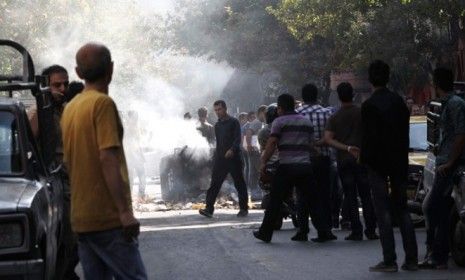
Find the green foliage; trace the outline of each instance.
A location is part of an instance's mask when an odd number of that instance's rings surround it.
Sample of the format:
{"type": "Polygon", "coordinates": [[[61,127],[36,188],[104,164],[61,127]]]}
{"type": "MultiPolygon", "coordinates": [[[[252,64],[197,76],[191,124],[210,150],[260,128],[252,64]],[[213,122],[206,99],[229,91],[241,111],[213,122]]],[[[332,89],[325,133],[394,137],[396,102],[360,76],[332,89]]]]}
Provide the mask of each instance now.
{"type": "Polygon", "coordinates": [[[310,46],[322,41],[330,42],[323,45],[330,59],[326,61],[326,69],[344,70],[351,69],[365,69],[370,60],[377,59],[384,59],[394,66],[394,87],[404,91],[412,78],[426,77],[419,72],[428,72],[432,66],[438,63],[444,63],[444,54],[452,54],[449,30],[449,24],[456,21],[465,11],[464,1],[454,1],[438,0],[434,1],[420,0],[383,1],[371,0],[360,1],[346,0],[283,0],[277,5],[271,6],[266,9],[286,26],[290,33],[301,42],[310,46]]]}

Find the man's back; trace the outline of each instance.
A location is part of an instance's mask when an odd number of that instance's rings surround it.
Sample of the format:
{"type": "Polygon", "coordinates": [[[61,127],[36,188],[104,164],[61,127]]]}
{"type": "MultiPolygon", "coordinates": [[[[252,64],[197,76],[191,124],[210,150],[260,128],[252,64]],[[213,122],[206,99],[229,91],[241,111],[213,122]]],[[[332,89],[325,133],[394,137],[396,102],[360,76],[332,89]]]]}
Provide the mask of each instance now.
{"type": "Polygon", "coordinates": [[[271,137],[277,137],[279,140],[278,144],[279,158],[281,164],[306,164],[310,163],[310,155],[313,139],[313,128],[311,122],[306,118],[296,113],[291,113],[279,117],[273,122],[271,132],[271,137]]]}
{"type": "Polygon", "coordinates": [[[363,133],[362,137],[361,158],[362,163],[366,164],[385,175],[390,175],[395,174],[406,178],[408,167],[409,133],[409,111],[403,99],[397,94],[385,88],[375,91],[371,97],[362,104],[362,129],[363,133]]]}
{"type": "MultiPolygon", "coordinates": [[[[334,133],[334,139],[340,142],[350,146],[355,146],[360,148],[361,144],[361,138],[362,134],[361,125],[361,111],[360,107],[354,105],[350,105],[352,106],[343,107],[336,112],[328,121],[327,130],[328,130],[334,133]]],[[[338,150],[337,152],[339,161],[344,159],[352,156],[346,151],[338,150]]]]}
{"type": "MultiPolygon", "coordinates": [[[[309,105],[311,104],[306,104],[296,109],[296,112],[302,115],[311,121],[314,131],[314,136],[316,141],[317,141],[323,138],[325,129],[328,121],[331,115],[331,111],[318,104],[309,105]]],[[[319,147],[314,147],[322,154],[320,155],[329,156],[330,154],[330,149],[326,146],[319,147]]]]}
{"type": "Polygon", "coordinates": [[[114,103],[110,97],[96,91],[88,91],[82,93],[66,106],[61,123],[63,136],[64,160],[68,167],[70,174],[72,203],[71,218],[74,231],[78,232],[89,232],[113,229],[121,226],[118,210],[107,187],[100,161],[100,150],[111,148],[119,148],[119,156],[121,164],[121,174],[126,187],[124,191],[130,208],[131,200],[126,166],[122,144],[123,129],[114,103]]]}

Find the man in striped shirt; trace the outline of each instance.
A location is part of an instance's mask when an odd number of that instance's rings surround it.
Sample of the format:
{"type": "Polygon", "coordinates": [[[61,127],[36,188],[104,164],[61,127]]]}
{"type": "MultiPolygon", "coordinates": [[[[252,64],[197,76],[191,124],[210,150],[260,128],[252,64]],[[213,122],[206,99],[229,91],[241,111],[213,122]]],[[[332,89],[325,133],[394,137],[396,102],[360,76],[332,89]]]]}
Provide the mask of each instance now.
{"type": "Polygon", "coordinates": [[[312,84],[307,84],[302,89],[302,97],[304,104],[295,111],[309,120],[313,124],[316,150],[316,154],[312,155],[313,170],[314,174],[319,174],[316,177],[316,194],[318,198],[315,202],[310,204],[311,212],[315,214],[312,220],[318,232],[318,237],[311,240],[315,242],[324,242],[337,239],[331,232],[332,225],[331,206],[330,167],[331,169],[330,148],[324,144],[324,133],[326,126],[331,114],[330,110],[325,108],[318,104],[318,90],[316,86],[312,84]]]}
{"type": "Polygon", "coordinates": [[[313,148],[313,130],[311,122],[294,111],[294,99],[291,95],[285,94],[278,97],[278,113],[279,117],[272,123],[271,134],[268,140],[264,151],[262,155],[260,172],[264,173],[266,164],[274,153],[275,149],[278,148],[279,160],[280,164],[273,179],[269,203],[261,226],[259,230],[254,232],[255,237],[265,242],[270,242],[272,237],[274,224],[280,212],[283,200],[295,186],[299,198],[298,205],[298,214],[299,232],[291,239],[294,241],[308,241],[307,235],[309,231],[309,210],[308,205],[310,197],[315,197],[313,193],[314,187],[310,153],[313,148]]]}

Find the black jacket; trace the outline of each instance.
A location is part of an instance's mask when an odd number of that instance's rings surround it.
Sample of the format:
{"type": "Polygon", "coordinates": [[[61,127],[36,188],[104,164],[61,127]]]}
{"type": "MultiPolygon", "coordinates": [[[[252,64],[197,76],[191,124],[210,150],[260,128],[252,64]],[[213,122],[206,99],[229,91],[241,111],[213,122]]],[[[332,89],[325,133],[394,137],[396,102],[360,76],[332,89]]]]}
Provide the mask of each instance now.
{"type": "Polygon", "coordinates": [[[361,156],[361,163],[364,164],[382,175],[391,177],[396,176],[396,179],[406,182],[408,173],[409,133],[409,123],[410,115],[407,107],[403,99],[397,94],[392,92],[385,87],[374,92],[372,96],[363,103],[361,108],[362,118],[362,133],[361,156]]]}
{"type": "Polygon", "coordinates": [[[226,118],[218,120],[218,121],[215,125],[216,145],[215,160],[224,160],[227,151],[232,148],[234,155],[233,159],[241,159],[241,151],[240,147],[241,141],[241,130],[239,121],[237,119],[230,116],[227,116],[226,118]]]}

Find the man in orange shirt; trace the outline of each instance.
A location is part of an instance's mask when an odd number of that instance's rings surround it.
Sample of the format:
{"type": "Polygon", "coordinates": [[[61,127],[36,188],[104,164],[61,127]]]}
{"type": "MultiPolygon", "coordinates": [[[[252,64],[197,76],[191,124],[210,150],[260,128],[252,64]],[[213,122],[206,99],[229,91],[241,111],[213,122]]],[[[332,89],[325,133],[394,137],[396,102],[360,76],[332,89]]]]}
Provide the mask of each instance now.
{"type": "Polygon", "coordinates": [[[61,121],[64,151],[64,161],[69,170],[71,185],[71,222],[73,229],[78,235],[79,255],[86,279],[147,279],[145,269],[138,248],[139,223],[133,214],[127,167],[122,143],[123,137],[123,130],[115,103],[108,95],[108,88],[112,78],[113,68],[110,51],[104,45],[86,44],[76,54],[76,71],[79,77],[85,80],[85,89],[66,106],[61,121]]]}

